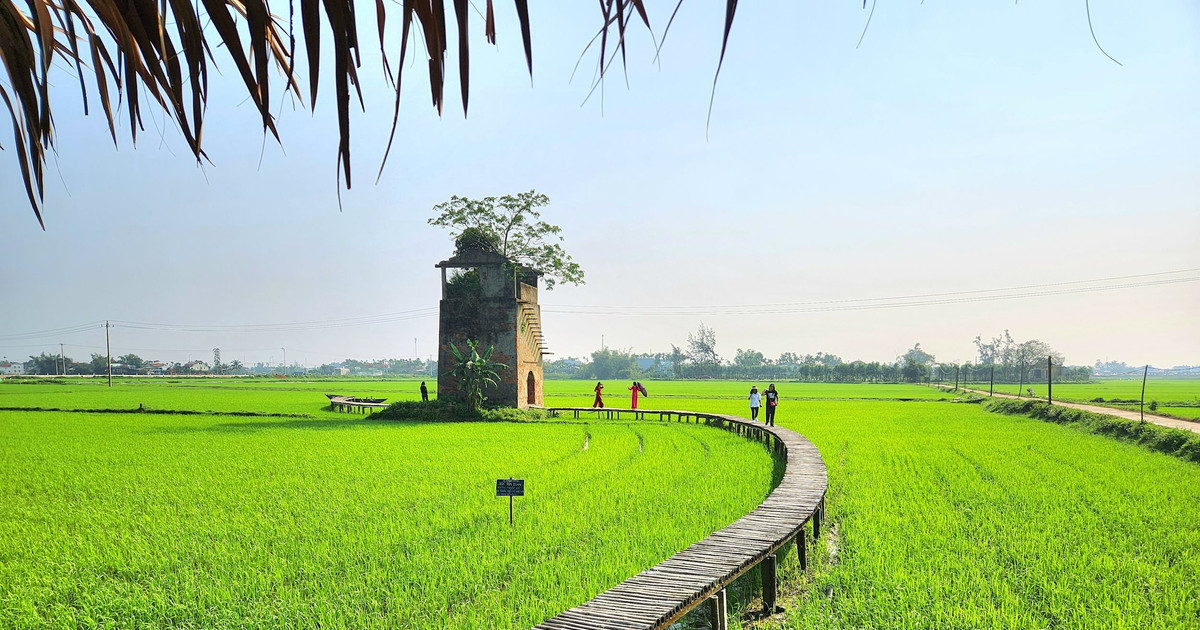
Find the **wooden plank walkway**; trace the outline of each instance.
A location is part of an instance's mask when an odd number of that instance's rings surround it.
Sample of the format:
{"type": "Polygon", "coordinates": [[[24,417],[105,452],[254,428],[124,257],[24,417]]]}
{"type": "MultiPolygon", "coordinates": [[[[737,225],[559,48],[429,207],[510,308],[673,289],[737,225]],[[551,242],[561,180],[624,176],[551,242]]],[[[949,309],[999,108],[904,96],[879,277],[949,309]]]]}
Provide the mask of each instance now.
{"type": "Polygon", "coordinates": [[[803,567],[806,563],[804,524],[812,522],[814,540],[819,540],[827,482],[826,468],[817,448],[798,432],[734,416],[681,411],[574,408],[547,408],[551,414],[571,413],[576,418],[593,413],[602,418],[619,419],[623,414],[635,418],[715,424],[755,440],[764,441],[787,460],[782,480],[762,504],[745,516],[655,566],[632,577],[609,590],[536,626],[534,630],[663,630],[711,597],[716,610],[714,626],[724,628],[725,610],[724,588],[751,568],[764,562],[764,593],[765,606],[774,612],[776,552],[795,538],[803,567]]]}
{"type": "Polygon", "coordinates": [[[368,410],[372,410],[383,409],[389,406],[389,403],[383,402],[368,402],[356,400],[352,397],[348,396],[327,395],[330,402],[330,409],[345,412],[368,413],[368,410]]]}

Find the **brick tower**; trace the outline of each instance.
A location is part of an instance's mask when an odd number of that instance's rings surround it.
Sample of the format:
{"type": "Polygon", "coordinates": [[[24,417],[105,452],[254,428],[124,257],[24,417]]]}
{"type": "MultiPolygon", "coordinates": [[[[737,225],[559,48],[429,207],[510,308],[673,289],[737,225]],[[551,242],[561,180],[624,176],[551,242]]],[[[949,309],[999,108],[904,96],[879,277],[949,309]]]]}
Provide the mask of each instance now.
{"type": "Polygon", "coordinates": [[[466,340],[475,340],[481,352],[490,346],[495,347],[491,360],[507,365],[508,369],[499,369],[500,387],[486,389],[487,404],[525,408],[543,405],[543,356],[547,353],[542,334],[538,301],[538,271],[518,270],[502,255],[481,249],[468,248],[460,250],[452,257],[435,265],[442,273],[442,294],[440,308],[438,370],[438,398],[464,400],[465,396],[456,379],[448,374],[456,362],[450,348],[451,342],[462,352],[468,352],[466,340]],[[449,278],[446,270],[455,270],[449,278]]]}

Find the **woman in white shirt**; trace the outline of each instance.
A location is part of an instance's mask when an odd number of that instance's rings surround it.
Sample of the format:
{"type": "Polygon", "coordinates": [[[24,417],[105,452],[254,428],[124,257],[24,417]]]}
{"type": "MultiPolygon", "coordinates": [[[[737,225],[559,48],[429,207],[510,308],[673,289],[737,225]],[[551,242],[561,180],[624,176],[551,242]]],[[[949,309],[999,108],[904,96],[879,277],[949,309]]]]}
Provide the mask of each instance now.
{"type": "Polygon", "coordinates": [[[761,403],[761,398],[756,386],[752,386],[749,396],[751,415],[751,420],[756,420],[758,415],[759,410],[761,403]]]}

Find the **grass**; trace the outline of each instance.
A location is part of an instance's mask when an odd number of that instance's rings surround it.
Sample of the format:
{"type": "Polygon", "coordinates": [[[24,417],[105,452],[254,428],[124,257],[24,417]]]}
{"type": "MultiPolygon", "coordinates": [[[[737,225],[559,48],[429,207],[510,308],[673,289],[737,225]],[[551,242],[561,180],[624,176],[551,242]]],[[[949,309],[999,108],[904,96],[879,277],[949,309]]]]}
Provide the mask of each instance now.
{"type": "MultiPolygon", "coordinates": [[[[387,397],[389,402],[399,400],[418,400],[420,380],[312,380],[237,378],[166,379],[127,378],[116,379],[111,389],[103,379],[68,379],[60,384],[34,384],[6,382],[0,385],[0,408],[126,409],[135,410],[142,404],[148,409],[231,412],[236,411],[261,411],[324,417],[345,417],[330,410],[325,393],[370,397],[387,397]]],[[[436,390],[435,381],[428,381],[431,390],[436,390]]]]}
{"type": "MultiPolygon", "coordinates": [[[[389,403],[419,399],[419,379],[385,380],[353,379],[311,379],[208,378],[168,379],[125,378],[116,380],[110,389],[104,379],[68,379],[62,382],[32,384],[21,382],[0,382],[0,408],[115,409],[136,409],[142,404],[148,409],[227,412],[242,411],[263,411],[319,417],[346,417],[330,410],[325,393],[387,398],[389,403]]],[[[639,398],[639,407],[649,409],[678,409],[708,401],[747,401],[737,407],[739,414],[747,412],[750,383],[726,381],[655,381],[645,383],[651,396],[639,398]]],[[[950,399],[952,395],[919,385],[871,384],[802,384],[777,382],[783,404],[802,399],[950,399]]],[[[545,382],[547,406],[592,406],[594,381],[552,381],[545,382]]],[[[611,407],[628,407],[630,403],[629,381],[609,381],[606,386],[606,404],[611,407]]],[[[436,380],[427,380],[432,396],[436,396],[436,380]]],[[[766,382],[757,384],[764,390],[766,382]]]]}
{"type": "MultiPolygon", "coordinates": [[[[305,419],[0,412],[0,603],[0,627],[137,626],[527,627],[614,584],[750,510],[770,488],[771,462],[760,448],[708,427],[652,423],[455,423],[377,422],[325,411],[324,391],[412,400],[419,381],[122,383],[109,392],[93,384],[0,385],[0,406],[30,405],[51,398],[81,407],[151,400],[177,408],[299,410],[305,419]],[[502,500],[492,497],[494,478],[511,475],[527,478],[530,496],[517,500],[517,527],[509,531],[502,500]]],[[[800,575],[791,552],[782,566],[789,611],[773,623],[787,628],[1194,628],[1200,626],[1200,520],[1200,465],[1093,432],[1086,419],[1057,424],[1019,415],[1000,415],[923,386],[777,384],[783,395],[777,421],[808,436],[821,450],[830,474],[828,516],[839,545],[835,563],[821,546],[812,573],[800,575]]],[[[640,406],[745,415],[747,382],[655,382],[640,406]]],[[[590,406],[592,382],[549,381],[547,404],[590,406]]],[[[627,406],[625,383],[612,381],[608,405],[627,406]]]]}
{"type": "Polygon", "coordinates": [[[1074,427],[1090,432],[1139,444],[1153,450],[1176,456],[1194,463],[1200,463],[1200,434],[1156,425],[1152,423],[1125,419],[1031,400],[991,399],[984,406],[990,411],[1011,415],[1019,414],[1074,427]]]}
{"type": "MultiPolygon", "coordinates": [[[[1137,411],[1140,398],[1142,382],[1140,376],[1135,379],[1107,379],[1084,383],[1057,383],[1053,385],[1054,400],[1093,404],[1137,411]]],[[[1147,380],[1145,398],[1146,412],[1193,420],[1200,420],[1200,379],[1152,379],[1147,380]],[[1148,409],[1152,401],[1158,402],[1157,411],[1148,409]]],[[[995,386],[995,392],[1016,395],[1019,389],[1023,397],[1027,392],[1016,384],[997,384],[995,386]]],[[[1032,388],[1037,396],[1043,397],[1047,394],[1045,382],[1024,385],[1032,388]]],[[[987,391],[989,383],[985,381],[981,383],[971,383],[968,387],[987,391]]]]}
{"type": "Polygon", "coordinates": [[[744,515],[769,492],[773,471],[770,456],[759,446],[713,428],[675,424],[469,423],[435,424],[336,419],[303,419],[0,412],[0,627],[262,627],[525,628],[590,597],[744,515]],[[496,477],[525,477],[528,496],[516,500],[516,525],[509,527],[506,501],[493,497],[496,477]]]}
{"type": "Polygon", "coordinates": [[[838,563],[818,570],[781,625],[790,628],[1195,628],[1200,620],[1200,525],[1195,517],[1200,500],[1200,467],[1133,445],[1025,417],[990,414],[977,405],[831,402],[802,404],[781,423],[803,431],[821,450],[830,470],[829,514],[839,539],[838,563]]]}

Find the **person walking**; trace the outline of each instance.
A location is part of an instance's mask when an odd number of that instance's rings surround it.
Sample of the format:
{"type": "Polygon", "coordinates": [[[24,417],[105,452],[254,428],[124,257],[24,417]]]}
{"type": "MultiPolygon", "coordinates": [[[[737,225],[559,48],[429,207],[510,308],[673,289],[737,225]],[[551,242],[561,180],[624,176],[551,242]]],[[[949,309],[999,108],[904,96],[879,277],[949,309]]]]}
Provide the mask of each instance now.
{"type": "Polygon", "coordinates": [[[774,420],[779,397],[777,390],[775,388],[774,384],[770,384],[765,393],[766,402],[765,421],[768,426],[775,426],[774,420]]]}
{"type": "Polygon", "coordinates": [[[428,388],[427,387],[425,381],[422,381],[420,385],[420,390],[422,402],[429,402],[428,388]]]}
{"type": "Polygon", "coordinates": [[[602,394],[603,386],[602,382],[597,382],[597,383],[594,389],[595,394],[595,398],[593,404],[593,408],[603,408],[604,406],[602,399],[602,394]]]}
{"type": "Polygon", "coordinates": [[[756,386],[752,386],[748,397],[749,401],[752,420],[757,420],[758,415],[761,403],[761,396],[756,386]]]}

